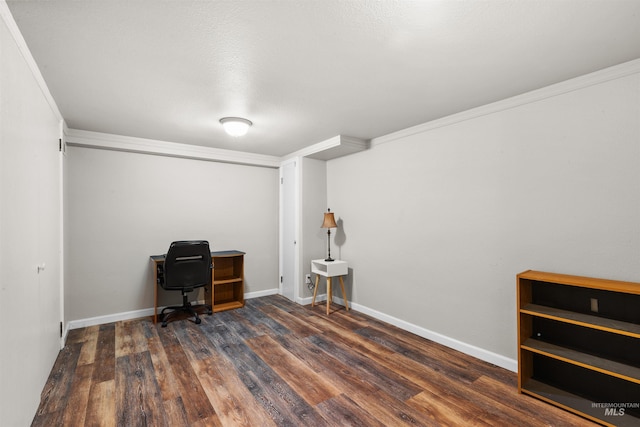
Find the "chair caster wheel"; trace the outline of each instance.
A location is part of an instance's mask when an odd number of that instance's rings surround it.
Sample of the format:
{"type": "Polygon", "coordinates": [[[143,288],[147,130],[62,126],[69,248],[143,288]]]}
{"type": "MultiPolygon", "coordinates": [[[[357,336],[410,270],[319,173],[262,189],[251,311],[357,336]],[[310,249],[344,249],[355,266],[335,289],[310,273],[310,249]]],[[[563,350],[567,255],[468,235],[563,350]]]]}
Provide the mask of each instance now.
{"type": "Polygon", "coordinates": [[[209,315],[212,315],[214,313],[212,312],[214,311],[211,310],[207,311],[208,316],[209,315]]]}
{"type": "Polygon", "coordinates": [[[195,321],[196,324],[200,324],[201,323],[201,319],[200,318],[196,318],[195,321]]]}
{"type": "Polygon", "coordinates": [[[167,327],[167,323],[165,322],[163,322],[161,326],[161,327],[166,328],[167,327]]]}

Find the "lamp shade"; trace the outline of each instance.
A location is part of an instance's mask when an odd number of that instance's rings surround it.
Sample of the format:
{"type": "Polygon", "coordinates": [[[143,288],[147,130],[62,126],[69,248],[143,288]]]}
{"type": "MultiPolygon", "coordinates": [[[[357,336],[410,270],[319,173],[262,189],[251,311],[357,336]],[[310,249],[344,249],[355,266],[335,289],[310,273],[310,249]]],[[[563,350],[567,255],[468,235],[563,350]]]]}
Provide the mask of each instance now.
{"type": "Polygon", "coordinates": [[[330,209],[328,209],[328,213],[324,213],[324,219],[321,228],[337,228],[337,225],[335,221],[334,214],[335,213],[330,212],[330,209]]]}
{"type": "Polygon", "coordinates": [[[252,124],[252,122],[246,119],[237,117],[226,117],[221,119],[220,118],[220,122],[227,133],[232,136],[237,137],[245,135],[252,124]]]}

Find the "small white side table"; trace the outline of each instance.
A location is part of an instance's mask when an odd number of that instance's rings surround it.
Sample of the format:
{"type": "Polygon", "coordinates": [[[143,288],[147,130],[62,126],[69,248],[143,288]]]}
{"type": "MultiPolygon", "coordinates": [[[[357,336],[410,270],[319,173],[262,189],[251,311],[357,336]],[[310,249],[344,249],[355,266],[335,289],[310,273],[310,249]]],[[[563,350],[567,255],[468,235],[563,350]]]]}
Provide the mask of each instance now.
{"type": "Polygon", "coordinates": [[[330,312],[330,307],[332,300],[332,277],[338,276],[346,309],[348,312],[349,308],[342,276],[347,275],[348,273],[348,263],[342,260],[326,261],[323,259],[311,260],[311,271],[316,274],[315,288],[312,302],[312,306],[314,306],[318,289],[319,277],[323,276],[327,278],[327,305],[326,312],[328,316],[330,312]]]}

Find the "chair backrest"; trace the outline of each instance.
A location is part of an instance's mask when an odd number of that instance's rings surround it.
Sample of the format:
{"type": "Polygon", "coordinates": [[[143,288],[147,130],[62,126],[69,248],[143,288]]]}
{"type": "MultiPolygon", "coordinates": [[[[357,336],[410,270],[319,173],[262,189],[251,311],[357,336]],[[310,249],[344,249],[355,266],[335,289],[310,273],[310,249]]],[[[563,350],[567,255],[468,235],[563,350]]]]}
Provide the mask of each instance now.
{"type": "Polygon", "coordinates": [[[177,241],[172,242],[166,255],[164,265],[164,280],[162,284],[162,288],[169,289],[180,290],[184,289],[189,291],[196,288],[208,285],[211,283],[212,276],[211,272],[212,266],[209,245],[208,241],[177,241]]]}

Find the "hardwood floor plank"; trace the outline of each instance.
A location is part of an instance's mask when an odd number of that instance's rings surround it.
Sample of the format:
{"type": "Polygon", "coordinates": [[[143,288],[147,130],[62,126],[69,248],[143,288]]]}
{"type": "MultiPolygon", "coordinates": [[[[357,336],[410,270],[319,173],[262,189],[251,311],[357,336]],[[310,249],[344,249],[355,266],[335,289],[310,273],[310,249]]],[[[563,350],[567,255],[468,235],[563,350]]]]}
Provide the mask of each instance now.
{"type": "MultiPolygon", "coordinates": [[[[175,323],[170,326],[172,327],[164,328],[164,333],[160,333],[160,338],[163,344],[167,359],[171,367],[179,393],[183,398],[182,400],[187,412],[189,423],[193,423],[199,420],[214,416],[215,412],[201,385],[199,380],[185,352],[175,334],[170,332],[175,328],[175,323]]],[[[185,328],[198,326],[190,323],[183,325],[185,328]]]]}
{"type": "Polygon", "coordinates": [[[82,341],[82,347],[80,355],[78,361],[78,366],[82,365],[93,364],[95,361],[97,344],[98,342],[99,326],[96,325],[81,329],[86,332],[84,333],[82,341]]]}
{"type": "Polygon", "coordinates": [[[270,337],[265,335],[260,337],[253,338],[247,341],[248,346],[269,365],[285,381],[302,397],[311,405],[315,405],[321,402],[339,394],[339,390],[333,386],[330,382],[323,379],[321,375],[316,374],[313,370],[309,370],[306,364],[284,349],[270,337]]]}
{"type": "MultiPolygon", "coordinates": [[[[93,382],[90,391],[85,419],[85,427],[112,427],[116,426],[116,402],[115,393],[116,389],[114,380],[99,382],[93,382]]],[[[52,426],[58,424],[51,424],[52,426]]]]}
{"type": "MultiPolygon", "coordinates": [[[[522,398],[513,387],[510,394],[502,394],[497,399],[486,394],[484,389],[479,389],[475,386],[466,384],[454,376],[441,375],[438,370],[427,366],[423,366],[423,376],[410,377],[419,384],[426,391],[433,395],[445,397],[450,409],[454,409],[456,406],[466,411],[471,411],[475,414],[473,418],[477,422],[482,419],[492,420],[494,424],[507,425],[501,424],[502,420],[508,424],[509,420],[523,418],[518,424],[523,427],[537,425],[532,419],[524,416],[512,407],[513,399],[522,398]]],[[[405,362],[407,366],[415,362],[406,358],[405,362]]]]}
{"type": "Polygon", "coordinates": [[[290,312],[291,313],[296,312],[302,316],[306,316],[308,313],[304,306],[296,304],[284,297],[279,295],[270,295],[262,298],[258,299],[259,301],[250,300],[246,301],[251,304],[258,303],[264,306],[270,306],[277,307],[284,311],[290,312]]]}
{"type": "Polygon", "coordinates": [[[497,366],[452,349],[391,325],[386,327],[377,320],[366,328],[360,330],[359,333],[369,339],[377,341],[399,353],[410,355],[404,351],[413,353],[410,357],[420,361],[423,356],[432,366],[436,363],[444,363],[443,369],[451,369],[459,376],[460,380],[472,382],[481,376],[490,373],[493,377],[513,386],[516,386],[516,379],[513,373],[497,366]]]}
{"type": "Polygon", "coordinates": [[[224,312],[215,314],[217,317],[215,321],[223,324],[227,327],[238,337],[244,340],[246,340],[263,334],[253,323],[247,320],[246,311],[243,307],[242,309],[224,312]]]}
{"type": "Polygon", "coordinates": [[[213,356],[215,352],[213,350],[209,342],[203,334],[202,329],[197,325],[185,325],[185,327],[170,329],[171,333],[175,335],[177,341],[171,345],[180,345],[190,359],[197,360],[207,359],[213,356]]]}
{"type": "MultiPolygon", "coordinates": [[[[157,383],[158,383],[161,395],[163,400],[174,400],[180,397],[179,391],[176,385],[177,381],[173,375],[173,371],[159,336],[157,326],[148,321],[143,324],[143,333],[145,337],[153,365],[157,383]]],[[[171,331],[165,333],[173,333],[173,329],[171,331]]]]}
{"type": "Polygon", "coordinates": [[[131,330],[132,322],[128,321],[124,322],[115,322],[115,356],[116,358],[129,355],[134,353],[134,349],[135,345],[133,341],[133,335],[131,330]]]}
{"type": "Polygon", "coordinates": [[[408,405],[405,401],[401,401],[381,390],[378,390],[374,392],[366,395],[358,393],[348,395],[352,400],[377,420],[388,426],[430,426],[434,425],[426,415],[408,405]]]}
{"type": "Polygon", "coordinates": [[[474,370],[469,369],[469,365],[463,366],[458,359],[452,358],[450,354],[444,352],[430,342],[426,344],[424,339],[420,339],[417,343],[413,341],[413,337],[408,338],[403,335],[391,335],[390,333],[376,329],[367,327],[358,330],[358,334],[371,341],[380,344],[395,353],[417,362],[425,366],[428,366],[435,370],[445,371],[454,376],[460,381],[467,383],[471,383],[477,379],[480,374],[474,370]]]}
{"type": "Polygon", "coordinates": [[[277,380],[273,377],[266,376],[264,371],[258,373],[251,371],[245,371],[240,374],[241,379],[254,396],[263,406],[278,426],[297,426],[301,425],[320,426],[326,425],[326,423],[313,407],[307,404],[303,399],[298,396],[282,381],[277,380]]]}
{"type": "Polygon", "coordinates": [[[359,406],[352,400],[344,394],[340,394],[328,400],[321,402],[318,406],[319,410],[330,425],[339,426],[368,427],[386,427],[386,425],[373,417],[365,410],[359,406]]]}
{"type": "Polygon", "coordinates": [[[292,332],[284,325],[268,315],[261,310],[248,305],[246,307],[240,310],[236,310],[233,312],[237,312],[237,318],[246,323],[255,330],[257,336],[266,334],[274,336],[277,335],[288,334],[292,332]]]}
{"type": "Polygon", "coordinates": [[[354,330],[363,328],[369,326],[369,324],[366,320],[354,317],[352,310],[348,311],[337,311],[333,312],[328,317],[326,314],[326,307],[321,306],[311,307],[309,305],[309,310],[316,314],[308,319],[309,323],[318,327],[320,327],[324,330],[332,330],[341,329],[354,330]]]}
{"type": "Polygon", "coordinates": [[[288,420],[305,423],[312,422],[316,425],[323,425],[314,408],[310,405],[300,396],[244,343],[227,345],[223,350],[228,359],[232,361],[240,378],[254,396],[271,415],[278,414],[274,419],[279,424],[288,420]]]}
{"type": "Polygon", "coordinates": [[[366,340],[356,332],[348,331],[340,332],[327,332],[324,336],[334,342],[339,343],[357,352],[373,362],[387,372],[392,372],[409,381],[415,387],[421,390],[432,390],[439,391],[433,381],[434,375],[426,375],[427,373],[438,374],[438,370],[433,370],[429,367],[422,364],[402,354],[399,354],[373,341],[366,340]]]}
{"type": "Polygon", "coordinates": [[[320,330],[316,328],[308,322],[306,318],[301,318],[298,316],[293,315],[277,306],[264,306],[259,309],[280,323],[287,326],[290,331],[301,337],[318,334],[320,330]]]}
{"type": "Polygon", "coordinates": [[[111,323],[109,324],[101,325],[99,328],[95,357],[94,361],[93,382],[99,382],[115,380],[115,324],[111,323]]]}
{"type": "Polygon", "coordinates": [[[242,426],[264,425],[269,426],[270,419],[267,413],[258,404],[237,375],[234,366],[221,353],[210,350],[210,343],[203,332],[204,328],[184,328],[176,330],[176,335],[181,343],[200,382],[220,421],[227,425],[242,426]]]}
{"type": "Polygon", "coordinates": [[[189,425],[187,414],[181,397],[177,397],[177,398],[169,400],[165,400],[163,403],[163,407],[166,414],[167,422],[168,426],[185,426],[189,425]]]}
{"type": "Polygon", "coordinates": [[[193,360],[194,368],[200,379],[202,385],[219,418],[223,425],[232,426],[244,426],[248,427],[258,425],[266,427],[275,426],[269,415],[259,403],[254,399],[252,394],[244,385],[230,362],[218,354],[214,354],[211,359],[193,360]]]}
{"type": "Polygon", "coordinates": [[[344,364],[357,371],[365,380],[391,395],[396,396],[399,400],[404,401],[421,391],[419,387],[399,375],[385,370],[381,370],[369,359],[365,356],[355,352],[347,346],[342,345],[331,340],[323,336],[312,336],[307,338],[309,342],[319,347],[326,353],[339,360],[344,364]]]}
{"type": "Polygon", "coordinates": [[[379,389],[371,384],[357,371],[333,357],[314,345],[310,345],[306,339],[288,335],[276,337],[277,342],[284,348],[306,364],[307,367],[329,381],[342,393],[350,395],[360,393],[367,395],[375,392],[379,389]]]}
{"type": "Polygon", "coordinates": [[[540,420],[539,414],[543,413],[547,414],[552,413],[556,421],[554,427],[587,426],[594,426],[597,425],[585,419],[577,418],[572,414],[559,408],[536,399],[531,399],[527,396],[514,392],[514,388],[496,379],[489,376],[481,376],[474,384],[474,388],[483,395],[495,400],[507,403],[509,407],[519,411],[527,419],[535,421],[537,426],[548,425],[544,419],[540,420]]]}
{"type": "Polygon", "coordinates": [[[74,372],[74,376],[69,393],[69,397],[63,414],[62,423],[63,426],[80,426],[85,424],[85,420],[92,381],[91,383],[94,365],[79,365],[74,372]]]}
{"type": "Polygon", "coordinates": [[[32,426],[128,426],[146,425],[179,427],[228,426],[387,426],[520,426],[524,427],[593,425],[589,421],[517,392],[515,374],[360,313],[337,306],[327,316],[324,307],[301,306],[277,295],[247,300],[244,308],[203,317],[199,326],[187,318],[170,322],[166,329],[147,318],[96,326],[70,331],[42,393],[40,406],[33,420],[32,426]]]}
{"type": "Polygon", "coordinates": [[[216,415],[213,416],[206,419],[199,420],[193,423],[192,423],[190,427],[222,427],[223,425],[216,415]]]}
{"type": "MultiPolygon", "coordinates": [[[[322,420],[311,406],[301,397],[260,358],[247,344],[226,325],[216,325],[213,337],[208,332],[207,335],[233,365],[241,380],[254,396],[272,416],[276,416],[275,420],[278,424],[287,420],[295,420],[306,423],[312,422],[323,426],[322,420]]],[[[207,325],[204,330],[209,330],[207,325]]]]}
{"type": "Polygon", "coordinates": [[[149,351],[148,344],[146,338],[146,333],[145,329],[143,325],[140,321],[128,321],[132,323],[130,330],[132,332],[134,348],[133,346],[133,352],[138,353],[147,352],[149,351]]]}
{"type": "Polygon", "coordinates": [[[131,354],[117,358],[116,365],[116,378],[115,382],[116,392],[116,416],[118,425],[127,426],[145,426],[152,424],[159,426],[169,426],[157,383],[150,354],[147,352],[131,354]]]}
{"type": "Polygon", "coordinates": [[[88,328],[81,328],[77,329],[73,329],[68,331],[66,339],[66,344],[68,345],[77,343],[81,343],[85,341],[85,335],[88,331],[88,328]]]}
{"type": "Polygon", "coordinates": [[[60,410],[60,411],[51,412],[47,413],[38,413],[32,422],[31,427],[41,427],[62,426],[62,419],[64,411],[60,410]]]}
{"type": "Polygon", "coordinates": [[[69,345],[62,349],[58,356],[43,390],[41,396],[41,402],[36,416],[43,414],[52,413],[64,410],[67,404],[74,374],[82,345],[81,343],[77,343],[69,345]]]}
{"type": "Polygon", "coordinates": [[[476,420],[478,413],[476,409],[471,406],[463,407],[454,404],[444,396],[433,393],[429,391],[425,391],[413,397],[407,401],[409,405],[428,415],[434,424],[438,424],[456,426],[491,426],[495,424],[488,424],[481,420],[476,420]]]}

